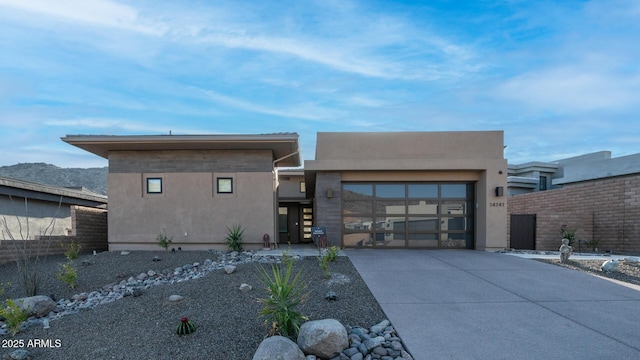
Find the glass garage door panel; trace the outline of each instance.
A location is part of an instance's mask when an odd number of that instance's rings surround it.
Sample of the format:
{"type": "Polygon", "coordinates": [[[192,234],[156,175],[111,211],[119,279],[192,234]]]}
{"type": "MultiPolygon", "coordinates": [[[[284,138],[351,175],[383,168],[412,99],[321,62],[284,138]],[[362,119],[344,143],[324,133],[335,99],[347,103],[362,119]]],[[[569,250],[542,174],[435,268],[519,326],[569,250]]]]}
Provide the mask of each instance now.
{"type": "Polygon", "coordinates": [[[410,183],[393,182],[389,183],[342,183],[342,219],[343,245],[347,247],[407,247],[430,248],[473,248],[475,185],[471,183],[410,183]]]}

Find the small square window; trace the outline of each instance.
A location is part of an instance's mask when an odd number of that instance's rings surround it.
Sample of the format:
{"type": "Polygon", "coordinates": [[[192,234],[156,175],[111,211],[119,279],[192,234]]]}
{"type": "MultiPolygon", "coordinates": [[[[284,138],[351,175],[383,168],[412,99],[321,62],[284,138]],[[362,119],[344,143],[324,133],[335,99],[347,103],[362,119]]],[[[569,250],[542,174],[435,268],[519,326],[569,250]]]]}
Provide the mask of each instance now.
{"type": "Polygon", "coordinates": [[[306,193],[306,185],[304,181],[300,181],[300,192],[302,193],[306,193]]]}
{"type": "Polygon", "coordinates": [[[147,178],[147,193],[152,194],[158,194],[162,193],[163,189],[162,188],[162,178],[147,178]]]}
{"type": "Polygon", "coordinates": [[[217,178],[217,193],[233,193],[233,179],[231,178],[217,178]]]}

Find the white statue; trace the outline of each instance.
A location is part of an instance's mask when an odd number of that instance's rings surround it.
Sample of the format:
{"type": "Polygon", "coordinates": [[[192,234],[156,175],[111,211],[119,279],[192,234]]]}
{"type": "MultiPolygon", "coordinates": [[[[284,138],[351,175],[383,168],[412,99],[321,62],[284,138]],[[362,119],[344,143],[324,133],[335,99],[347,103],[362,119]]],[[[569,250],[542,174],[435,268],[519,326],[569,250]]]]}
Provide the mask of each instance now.
{"type": "Polygon", "coordinates": [[[566,263],[570,256],[572,252],[572,248],[569,244],[569,239],[563,238],[562,240],[562,244],[559,250],[560,254],[560,259],[561,263],[566,263]]]}

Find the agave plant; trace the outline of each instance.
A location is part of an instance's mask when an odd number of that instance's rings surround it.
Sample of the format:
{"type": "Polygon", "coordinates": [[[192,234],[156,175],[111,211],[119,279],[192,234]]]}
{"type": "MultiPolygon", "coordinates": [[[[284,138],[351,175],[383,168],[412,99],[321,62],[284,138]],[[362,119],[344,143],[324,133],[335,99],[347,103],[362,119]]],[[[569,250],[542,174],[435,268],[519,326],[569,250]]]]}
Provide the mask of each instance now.
{"type": "Polygon", "coordinates": [[[233,251],[237,251],[239,252],[243,251],[243,246],[244,230],[241,225],[234,224],[231,229],[227,228],[228,231],[225,239],[228,247],[233,251]]]}
{"type": "Polygon", "coordinates": [[[259,311],[259,315],[267,318],[267,324],[270,320],[272,334],[278,333],[283,336],[294,339],[297,336],[301,323],[308,318],[298,311],[296,307],[306,299],[306,289],[308,284],[303,283],[301,279],[301,269],[294,276],[293,271],[293,261],[287,261],[281,265],[271,264],[271,273],[262,266],[258,266],[260,276],[259,279],[263,286],[267,296],[257,300],[263,304],[263,308],[259,311]]]}
{"type": "Polygon", "coordinates": [[[181,319],[181,323],[177,326],[176,333],[179,335],[185,335],[190,334],[196,331],[196,327],[195,326],[188,318],[189,317],[182,317],[181,319]]]}

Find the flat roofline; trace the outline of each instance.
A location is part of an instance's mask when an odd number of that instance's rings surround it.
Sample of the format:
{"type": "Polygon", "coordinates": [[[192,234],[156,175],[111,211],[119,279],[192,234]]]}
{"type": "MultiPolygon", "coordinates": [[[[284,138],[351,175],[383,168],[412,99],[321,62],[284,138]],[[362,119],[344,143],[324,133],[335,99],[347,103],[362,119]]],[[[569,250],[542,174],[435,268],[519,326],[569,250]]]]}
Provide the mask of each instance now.
{"type": "MultiPolygon", "coordinates": [[[[110,151],[147,151],[180,150],[272,150],[275,159],[279,159],[299,151],[298,133],[278,133],[276,134],[227,134],[181,135],[68,135],[60,140],[107,159],[110,151]]],[[[296,167],[301,165],[301,157],[299,153],[280,161],[277,165],[284,167],[296,167]]]]}

